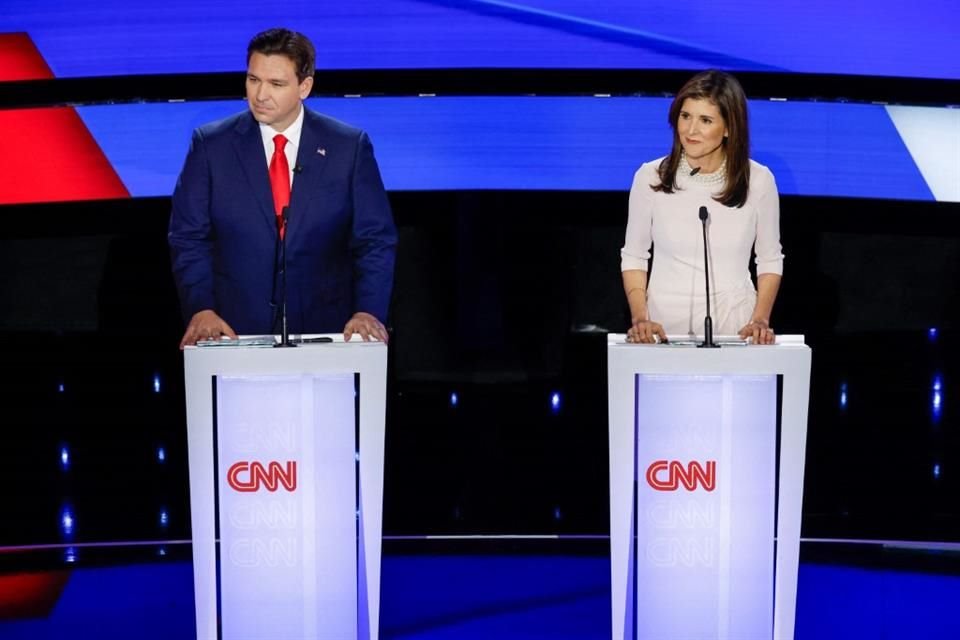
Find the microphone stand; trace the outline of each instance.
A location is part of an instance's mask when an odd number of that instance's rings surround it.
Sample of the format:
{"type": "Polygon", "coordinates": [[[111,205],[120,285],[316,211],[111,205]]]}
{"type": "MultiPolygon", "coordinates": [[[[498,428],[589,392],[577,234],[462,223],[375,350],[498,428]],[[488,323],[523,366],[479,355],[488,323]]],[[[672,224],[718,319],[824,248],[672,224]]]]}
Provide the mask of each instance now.
{"type": "Polygon", "coordinates": [[[698,345],[699,348],[717,348],[720,346],[713,341],[713,334],[712,319],[710,309],[709,261],[707,247],[707,230],[706,225],[708,217],[708,212],[707,207],[701,206],[699,210],[699,218],[702,224],[704,244],[704,261],[706,292],[706,314],[704,323],[705,327],[704,338],[704,342],[698,345]]]}
{"type": "Polygon", "coordinates": [[[280,248],[280,259],[281,265],[280,269],[282,294],[281,301],[281,337],[280,341],[272,346],[283,348],[295,347],[298,345],[290,341],[287,319],[287,298],[286,275],[287,266],[285,238],[285,231],[287,224],[289,207],[285,206],[282,210],[281,215],[281,225],[278,231],[278,240],[280,248]]]}

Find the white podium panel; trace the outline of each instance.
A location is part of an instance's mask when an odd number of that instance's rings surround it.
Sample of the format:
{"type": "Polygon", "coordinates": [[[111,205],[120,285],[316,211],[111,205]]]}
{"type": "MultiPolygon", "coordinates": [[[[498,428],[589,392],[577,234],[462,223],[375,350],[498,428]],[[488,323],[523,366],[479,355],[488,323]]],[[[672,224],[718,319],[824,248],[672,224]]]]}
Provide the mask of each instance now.
{"type": "Polygon", "coordinates": [[[631,345],[621,335],[611,336],[608,347],[610,431],[611,558],[613,638],[649,640],[683,638],[752,639],[789,638],[793,636],[810,358],[810,352],[799,337],[782,337],[776,346],[709,349],[663,345],[631,345]],[[782,380],[780,427],[778,434],[777,395],[779,375],[782,380]]]}
{"type": "Polygon", "coordinates": [[[237,346],[187,348],[185,358],[196,608],[198,638],[246,639],[261,638],[376,639],[378,635],[380,558],[386,370],[386,347],[378,343],[346,343],[334,335],[336,342],[283,349],[237,346]]]}

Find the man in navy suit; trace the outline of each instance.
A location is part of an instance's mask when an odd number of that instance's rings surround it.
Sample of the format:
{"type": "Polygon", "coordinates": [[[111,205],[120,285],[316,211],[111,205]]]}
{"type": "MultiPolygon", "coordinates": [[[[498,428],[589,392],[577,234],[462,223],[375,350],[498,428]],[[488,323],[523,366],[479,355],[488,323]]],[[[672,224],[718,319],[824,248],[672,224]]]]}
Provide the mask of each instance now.
{"type": "Polygon", "coordinates": [[[175,189],[169,231],[173,272],[187,326],[180,348],[204,339],[279,332],[280,280],[277,259],[281,231],[286,245],[286,292],[288,325],[291,333],[328,333],[342,330],[346,339],[356,332],[364,339],[387,341],[385,323],[392,287],[397,232],[369,138],[363,131],[306,109],[303,103],[314,87],[314,46],[301,34],[284,29],[272,29],[254,36],[248,48],[246,89],[249,111],[197,128],[175,189]]]}

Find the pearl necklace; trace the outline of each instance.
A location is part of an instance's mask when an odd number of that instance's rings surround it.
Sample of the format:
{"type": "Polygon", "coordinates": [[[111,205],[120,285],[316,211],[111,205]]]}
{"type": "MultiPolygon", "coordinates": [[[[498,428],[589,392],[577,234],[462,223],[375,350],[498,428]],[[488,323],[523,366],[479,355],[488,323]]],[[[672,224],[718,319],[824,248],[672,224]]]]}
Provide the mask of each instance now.
{"type": "Polygon", "coordinates": [[[677,171],[678,177],[682,177],[683,181],[695,184],[711,186],[724,184],[726,176],[726,160],[725,158],[718,169],[710,173],[697,172],[695,175],[689,175],[693,169],[687,161],[685,154],[681,154],[679,165],[677,171]]]}

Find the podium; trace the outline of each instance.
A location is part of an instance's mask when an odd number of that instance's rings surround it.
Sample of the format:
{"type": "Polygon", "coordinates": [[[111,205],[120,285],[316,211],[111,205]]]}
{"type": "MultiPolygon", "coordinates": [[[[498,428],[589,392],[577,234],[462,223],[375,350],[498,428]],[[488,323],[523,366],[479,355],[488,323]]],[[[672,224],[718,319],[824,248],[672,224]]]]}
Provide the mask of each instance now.
{"type": "Polygon", "coordinates": [[[694,346],[627,344],[622,333],[608,337],[610,521],[613,639],[662,640],[693,638],[783,640],[793,638],[796,601],[811,354],[801,336],[779,336],[776,345],[699,349],[694,346]]]}
{"type": "Polygon", "coordinates": [[[200,640],[261,638],[378,639],[387,349],[381,342],[343,341],[342,335],[331,335],[333,342],[304,344],[295,349],[246,346],[244,340],[224,346],[189,347],[184,351],[197,636],[200,640]]]}

